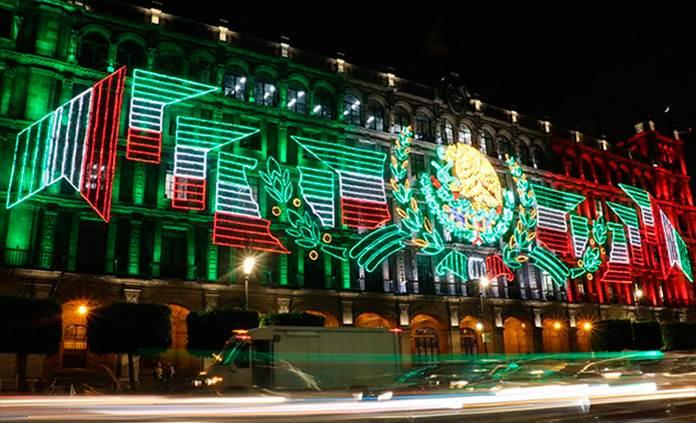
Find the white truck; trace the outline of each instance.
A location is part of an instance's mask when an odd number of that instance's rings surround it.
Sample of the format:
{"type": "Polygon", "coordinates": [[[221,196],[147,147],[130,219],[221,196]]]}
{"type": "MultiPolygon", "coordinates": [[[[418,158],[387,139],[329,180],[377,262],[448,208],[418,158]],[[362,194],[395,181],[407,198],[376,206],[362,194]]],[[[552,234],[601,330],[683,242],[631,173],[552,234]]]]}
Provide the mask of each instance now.
{"type": "Polygon", "coordinates": [[[215,363],[204,372],[194,384],[217,390],[238,388],[282,390],[326,390],[359,389],[371,386],[381,386],[391,383],[402,370],[399,335],[386,329],[302,327],[269,326],[236,333],[227,343],[219,355],[215,357],[215,363]]]}

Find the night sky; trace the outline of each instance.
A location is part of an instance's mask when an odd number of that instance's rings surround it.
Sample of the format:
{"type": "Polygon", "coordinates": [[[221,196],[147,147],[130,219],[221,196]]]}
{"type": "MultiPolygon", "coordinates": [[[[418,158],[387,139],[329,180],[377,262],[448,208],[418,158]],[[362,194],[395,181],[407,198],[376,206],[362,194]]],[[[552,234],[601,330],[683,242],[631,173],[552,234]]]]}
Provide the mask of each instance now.
{"type": "MultiPolygon", "coordinates": [[[[341,50],[348,62],[384,71],[392,67],[396,75],[435,86],[441,77],[450,72],[458,73],[471,92],[478,93],[484,101],[502,107],[513,107],[520,113],[540,118],[548,117],[552,123],[596,136],[607,135],[611,142],[632,135],[634,123],[649,116],[657,122],[658,129],[669,134],[675,126],[682,131],[696,130],[696,111],[691,101],[696,93],[696,33],[693,28],[693,15],[684,8],[653,9],[638,4],[613,10],[580,2],[581,8],[562,1],[555,6],[513,6],[501,3],[483,7],[474,2],[390,2],[382,6],[379,1],[311,2],[281,2],[274,4],[258,1],[239,0],[224,2],[208,0],[184,1],[162,0],[162,11],[217,25],[220,18],[227,19],[230,29],[279,42],[281,35],[289,36],[291,46],[333,57],[341,50]]],[[[696,133],[681,135],[687,145],[687,158],[692,175],[696,175],[696,138],[696,133]]],[[[152,4],[145,0],[139,4],[152,4]]]]}

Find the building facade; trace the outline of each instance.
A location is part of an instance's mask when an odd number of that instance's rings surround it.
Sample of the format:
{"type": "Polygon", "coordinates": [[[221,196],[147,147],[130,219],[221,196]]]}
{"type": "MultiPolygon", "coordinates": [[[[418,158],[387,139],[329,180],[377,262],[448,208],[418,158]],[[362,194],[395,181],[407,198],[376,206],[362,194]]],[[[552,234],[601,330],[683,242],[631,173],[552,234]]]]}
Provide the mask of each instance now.
{"type": "Polygon", "coordinates": [[[174,345],[167,357],[193,370],[198,363],[184,352],[188,311],[245,303],[242,260],[252,254],[258,260],[249,281],[249,307],[260,312],[308,311],[324,315],[331,326],[387,327],[400,333],[403,349],[422,361],[440,354],[507,353],[588,350],[592,321],[609,318],[693,319],[692,261],[696,245],[696,213],[679,135],[658,133],[652,122],[638,124],[633,138],[611,143],[486,103],[469,95],[454,74],[434,88],[352,64],[344,58],[322,58],[281,43],[262,41],[227,28],[194,22],[159,11],[112,2],[0,1],[0,194],[6,207],[0,208],[0,293],[56,297],[64,306],[64,339],[60,354],[48,360],[47,369],[115,365],[115,358],[96,357],[86,351],[84,317],[76,312],[79,305],[95,306],[114,301],[155,302],[172,306],[174,345]]]}

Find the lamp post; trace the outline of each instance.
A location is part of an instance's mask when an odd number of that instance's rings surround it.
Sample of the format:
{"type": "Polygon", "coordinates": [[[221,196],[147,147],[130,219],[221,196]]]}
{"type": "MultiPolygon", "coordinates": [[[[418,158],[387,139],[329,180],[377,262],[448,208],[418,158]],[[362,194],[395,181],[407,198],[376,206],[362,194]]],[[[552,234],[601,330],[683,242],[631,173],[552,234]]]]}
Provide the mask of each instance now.
{"type": "Polygon", "coordinates": [[[479,280],[480,302],[480,312],[481,316],[480,321],[477,325],[477,328],[481,334],[482,342],[484,350],[484,353],[487,353],[487,345],[486,339],[485,326],[483,322],[485,318],[484,311],[484,299],[486,290],[490,285],[490,281],[487,277],[483,277],[479,280]],[[480,329],[478,328],[480,324],[480,329]]]}
{"type": "Polygon", "coordinates": [[[242,267],[244,275],[245,297],[245,310],[248,310],[248,287],[249,277],[253,270],[256,264],[256,258],[253,256],[248,256],[244,258],[242,267]]]}
{"type": "Polygon", "coordinates": [[[637,289],[634,292],[634,298],[636,310],[636,320],[639,320],[640,316],[640,304],[642,297],[643,299],[644,294],[643,290],[639,288],[635,288],[637,289]]]}

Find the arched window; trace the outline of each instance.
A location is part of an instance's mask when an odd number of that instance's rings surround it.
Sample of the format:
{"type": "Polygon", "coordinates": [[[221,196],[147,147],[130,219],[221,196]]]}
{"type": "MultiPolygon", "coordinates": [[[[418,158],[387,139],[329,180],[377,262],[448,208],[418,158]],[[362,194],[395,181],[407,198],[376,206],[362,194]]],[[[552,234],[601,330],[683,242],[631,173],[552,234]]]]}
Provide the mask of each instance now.
{"type": "Polygon", "coordinates": [[[80,47],[78,57],[78,64],[82,66],[98,69],[104,69],[107,64],[109,46],[109,42],[101,33],[93,32],[88,34],[81,39],[80,47]]]}
{"type": "Polygon", "coordinates": [[[545,155],[543,149],[537,145],[532,146],[532,156],[533,164],[534,168],[540,169],[544,169],[546,165],[545,155]]]}
{"type": "Polygon", "coordinates": [[[499,150],[498,157],[501,159],[505,159],[506,155],[508,155],[508,156],[512,154],[512,148],[510,140],[507,137],[503,136],[499,136],[498,138],[498,142],[499,150]]]}
{"type": "Polygon", "coordinates": [[[481,134],[480,146],[480,150],[484,153],[488,155],[489,157],[493,157],[497,158],[498,154],[496,144],[493,135],[488,132],[484,130],[481,134]]]}
{"type": "Polygon", "coordinates": [[[291,81],[288,88],[287,95],[287,108],[295,113],[306,114],[307,110],[307,97],[305,88],[299,82],[295,81],[291,81]]]}
{"type": "Polygon", "coordinates": [[[144,49],[141,45],[131,40],[126,40],[119,44],[117,50],[117,64],[127,66],[128,70],[145,66],[146,62],[146,57],[144,49]]]}
{"type": "Polygon", "coordinates": [[[161,51],[156,56],[154,62],[154,69],[159,72],[172,76],[179,76],[183,75],[184,65],[182,58],[178,54],[173,51],[161,51]]]}
{"type": "Polygon", "coordinates": [[[225,96],[245,101],[246,97],[247,77],[241,69],[233,69],[233,70],[226,72],[223,79],[223,92],[225,96]]]}
{"type": "Polygon", "coordinates": [[[471,130],[467,125],[463,124],[460,124],[458,130],[458,142],[463,143],[470,145],[472,145],[472,134],[471,130]]]}
{"type": "Polygon", "coordinates": [[[394,129],[396,133],[400,132],[406,128],[411,125],[411,119],[409,115],[406,111],[402,109],[398,109],[395,114],[394,129]]]}
{"type": "Polygon", "coordinates": [[[344,109],[343,113],[344,117],[346,123],[358,126],[362,124],[361,112],[362,112],[361,102],[359,100],[356,96],[351,94],[344,95],[344,109]]]}
{"type": "Polygon", "coordinates": [[[314,106],[312,110],[313,114],[326,119],[333,119],[334,115],[333,97],[329,91],[325,89],[321,88],[317,88],[314,93],[314,106]]]}
{"type": "Polygon", "coordinates": [[[205,83],[209,83],[212,79],[213,69],[212,65],[209,61],[199,58],[190,62],[189,67],[189,78],[194,81],[205,83]]]}
{"type": "Polygon", "coordinates": [[[518,148],[519,154],[518,152],[518,157],[519,161],[523,164],[528,165],[530,164],[530,152],[529,148],[525,142],[520,140],[519,143],[518,148]]]}
{"type": "Polygon", "coordinates": [[[430,118],[424,114],[418,113],[416,116],[415,129],[416,139],[420,139],[433,140],[433,133],[432,122],[430,118]]]}
{"type": "Polygon", "coordinates": [[[449,120],[445,119],[444,122],[442,132],[443,142],[447,144],[454,142],[454,131],[452,123],[449,120]]]}
{"type": "Polygon", "coordinates": [[[265,75],[263,75],[256,78],[256,86],[255,99],[256,103],[262,105],[271,107],[276,105],[278,96],[277,89],[275,82],[273,79],[265,75]]]}
{"type": "Polygon", "coordinates": [[[373,102],[368,104],[367,109],[367,115],[366,126],[367,128],[379,131],[384,131],[384,110],[382,106],[378,103],[373,102]]]}

